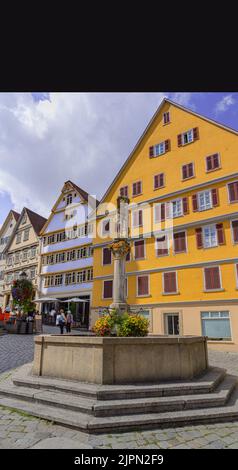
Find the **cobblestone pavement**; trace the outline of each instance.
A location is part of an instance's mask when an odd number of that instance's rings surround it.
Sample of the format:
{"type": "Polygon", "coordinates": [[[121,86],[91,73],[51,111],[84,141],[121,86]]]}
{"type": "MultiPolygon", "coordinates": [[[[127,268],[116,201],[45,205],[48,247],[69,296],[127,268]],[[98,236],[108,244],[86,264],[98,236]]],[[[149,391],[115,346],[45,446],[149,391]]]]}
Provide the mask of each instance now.
{"type": "MultiPolygon", "coordinates": [[[[140,432],[132,432],[103,435],[87,435],[78,431],[70,429],[39,419],[32,417],[20,412],[15,412],[0,406],[0,449],[19,448],[85,448],[146,449],[154,449],[181,448],[185,449],[210,448],[214,449],[233,448],[238,449],[238,422],[207,425],[201,425],[140,432]]],[[[0,381],[10,374],[9,369],[17,367],[26,362],[30,362],[33,357],[33,335],[7,335],[0,338],[0,373],[7,370],[0,377],[0,381]]],[[[229,373],[238,375],[238,353],[228,353],[213,351],[209,351],[209,363],[213,365],[226,368],[229,373]]],[[[58,328],[44,326],[44,333],[58,332],[58,328]]]]}
{"type": "MultiPolygon", "coordinates": [[[[32,361],[34,353],[34,335],[24,335],[8,334],[0,337],[0,374],[6,371],[32,361]]],[[[58,327],[43,325],[43,333],[59,333],[59,329],[58,327]]]]}

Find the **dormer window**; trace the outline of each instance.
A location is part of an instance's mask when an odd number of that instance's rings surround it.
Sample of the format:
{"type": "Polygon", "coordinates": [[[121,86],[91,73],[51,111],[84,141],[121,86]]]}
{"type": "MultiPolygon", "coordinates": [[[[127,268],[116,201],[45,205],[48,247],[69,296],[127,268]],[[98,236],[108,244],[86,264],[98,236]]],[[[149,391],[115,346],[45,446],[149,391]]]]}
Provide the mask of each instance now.
{"type": "Polygon", "coordinates": [[[177,136],[178,146],[183,146],[188,144],[191,143],[199,138],[198,128],[193,128],[177,136]]]}
{"type": "Polygon", "coordinates": [[[68,205],[72,203],[72,194],[68,194],[66,200],[66,205],[68,205]]]}
{"type": "Polygon", "coordinates": [[[25,224],[27,221],[27,216],[28,215],[24,214],[22,220],[22,224],[25,224]]]}

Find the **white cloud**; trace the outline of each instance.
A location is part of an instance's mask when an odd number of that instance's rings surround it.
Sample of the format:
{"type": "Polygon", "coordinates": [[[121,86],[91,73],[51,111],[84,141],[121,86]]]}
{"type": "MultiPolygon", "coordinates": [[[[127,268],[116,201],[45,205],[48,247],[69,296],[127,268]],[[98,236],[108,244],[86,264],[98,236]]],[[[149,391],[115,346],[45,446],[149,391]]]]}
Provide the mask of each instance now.
{"type": "Polygon", "coordinates": [[[194,110],[196,109],[195,104],[191,101],[192,99],[193,94],[190,92],[177,92],[172,94],[171,99],[182,106],[190,108],[194,110]]]}
{"type": "Polygon", "coordinates": [[[215,110],[216,114],[227,111],[227,110],[231,105],[235,104],[235,100],[232,95],[225,95],[227,96],[223,96],[221,100],[217,102],[216,107],[215,105],[215,110]]]}
{"type": "Polygon", "coordinates": [[[20,211],[24,205],[43,215],[48,216],[53,205],[64,182],[69,179],[100,199],[129,154],[165,95],[161,93],[50,93],[50,100],[37,101],[28,93],[0,93],[0,192],[5,192],[10,196],[14,209],[20,211]]]}

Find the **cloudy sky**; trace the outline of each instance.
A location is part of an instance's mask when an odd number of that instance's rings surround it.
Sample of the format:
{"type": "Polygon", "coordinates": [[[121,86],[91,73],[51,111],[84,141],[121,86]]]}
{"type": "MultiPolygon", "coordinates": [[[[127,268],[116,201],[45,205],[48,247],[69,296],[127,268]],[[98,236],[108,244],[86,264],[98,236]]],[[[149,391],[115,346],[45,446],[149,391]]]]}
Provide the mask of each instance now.
{"type": "Polygon", "coordinates": [[[69,179],[100,199],[139,138],[161,101],[165,96],[206,116],[238,130],[238,93],[171,93],[0,93],[0,226],[11,208],[20,211],[25,206],[47,217],[65,181],[69,179]]]}

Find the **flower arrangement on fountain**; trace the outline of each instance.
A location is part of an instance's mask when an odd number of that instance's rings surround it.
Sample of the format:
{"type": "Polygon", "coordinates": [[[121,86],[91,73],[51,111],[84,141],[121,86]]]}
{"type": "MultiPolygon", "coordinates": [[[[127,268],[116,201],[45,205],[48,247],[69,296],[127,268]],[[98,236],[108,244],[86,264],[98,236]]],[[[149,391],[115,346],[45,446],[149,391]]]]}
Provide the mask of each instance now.
{"type": "Polygon", "coordinates": [[[122,240],[117,240],[112,243],[109,245],[109,249],[114,253],[112,254],[126,255],[130,250],[130,245],[128,241],[126,240],[124,240],[120,239],[122,240]]]}
{"type": "Polygon", "coordinates": [[[19,279],[14,281],[12,287],[11,291],[13,300],[13,305],[18,307],[26,314],[32,310],[34,309],[34,304],[32,301],[34,287],[31,281],[27,279],[19,279]]]}
{"type": "Polygon", "coordinates": [[[132,337],[147,336],[149,327],[149,321],[142,315],[135,313],[126,312],[123,314],[119,314],[115,308],[110,311],[105,311],[99,319],[95,323],[93,330],[97,336],[109,336],[132,337]]]}

